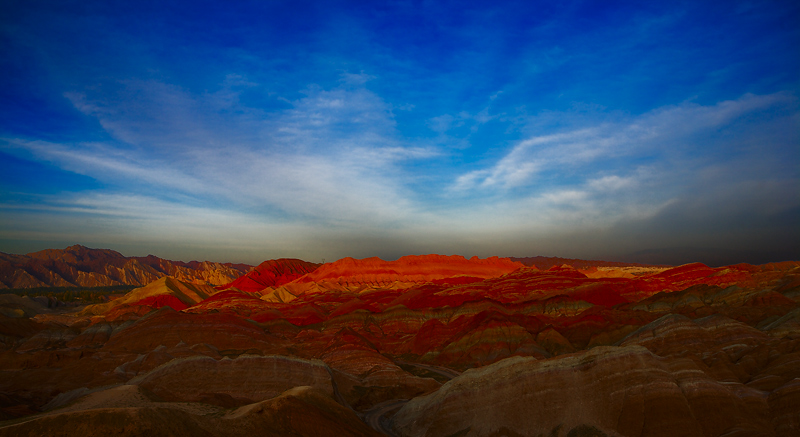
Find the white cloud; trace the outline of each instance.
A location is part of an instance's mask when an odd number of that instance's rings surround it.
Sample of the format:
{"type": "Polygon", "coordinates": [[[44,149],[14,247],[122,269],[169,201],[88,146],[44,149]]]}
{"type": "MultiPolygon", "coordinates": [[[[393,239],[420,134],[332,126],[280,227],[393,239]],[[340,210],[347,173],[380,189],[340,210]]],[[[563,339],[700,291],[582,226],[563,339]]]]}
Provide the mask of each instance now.
{"type": "Polygon", "coordinates": [[[721,102],[715,105],[705,106],[690,103],[660,108],[636,117],[631,117],[624,121],[600,123],[590,127],[582,127],[560,133],[534,136],[518,142],[507,154],[491,167],[472,171],[457,177],[451,187],[455,191],[490,189],[506,190],[535,183],[537,175],[544,169],[567,173],[579,168],[586,168],[596,161],[649,154],[670,155],[670,148],[683,149],[689,144],[688,140],[691,135],[723,126],[746,114],[788,101],[791,97],[782,93],[764,96],[746,95],[737,100],[721,102]]]}
{"type": "Polygon", "coordinates": [[[138,154],[129,153],[98,143],[85,143],[74,145],[59,144],[45,141],[32,141],[10,138],[5,138],[6,147],[27,150],[39,158],[59,165],[66,170],[100,179],[110,180],[123,178],[130,179],[149,184],[183,190],[187,187],[198,186],[204,184],[202,180],[177,171],[173,171],[162,162],[152,160],[138,154]]]}
{"type": "MultiPolygon", "coordinates": [[[[69,95],[75,107],[98,120],[116,141],[68,144],[7,138],[0,146],[16,154],[26,154],[105,182],[108,188],[67,198],[47,198],[37,206],[1,205],[0,221],[14,227],[0,231],[0,238],[54,239],[54,235],[70,236],[75,242],[108,241],[176,247],[190,240],[206,247],[227,247],[255,253],[252,263],[267,255],[258,248],[271,247],[270,256],[321,256],[381,254],[382,246],[412,254],[433,251],[482,255],[501,254],[503,248],[550,241],[549,253],[556,253],[560,236],[603,231],[627,220],[648,221],[684,205],[713,216],[723,209],[703,209],[727,182],[739,178],[755,185],[779,158],[758,152],[705,163],[710,153],[692,153],[695,147],[709,147],[710,142],[695,137],[714,136],[735,119],[787,101],[788,95],[752,96],[708,106],[689,103],[657,109],[639,116],[572,124],[573,128],[557,132],[543,130],[516,143],[491,165],[454,174],[435,175],[442,181],[419,188],[413,184],[442,168],[452,172],[449,156],[423,143],[410,143],[397,132],[392,106],[371,91],[352,83],[334,89],[309,88],[285,110],[269,113],[242,105],[241,90],[261,88],[244,77],[228,76],[219,90],[196,96],[163,83],[122,83],[120,93],[142,93],[136,105],[125,107],[114,99],[102,101],[88,91],[69,95]]],[[[779,214],[784,211],[778,198],[768,196],[758,207],[779,214]]],[[[442,129],[475,118],[468,114],[441,117],[442,129]]],[[[737,124],[742,133],[759,129],[758,140],[765,138],[761,124],[737,124]]],[[[782,170],[779,187],[792,186],[782,170]]],[[[744,208],[734,204],[729,210],[736,214],[744,208]]],[[[583,247],[577,236],[572,247],[583,247]]]]}
{"type": "Polygon", "coordinates": [[[542,200],[550,204],[561,205],[567,205],[565,204],[574,205],[584,202],[588,196],[585,191],[575,190],[560,190],[558,191],[546,193],[541,196],[542,200]]]}
{"type": "Polygon", "coordinates": [[[289,109],[271,114],[242,105],[238,98],[240,88],[259,87],[242,76],[229,75],[218,92],[193,97],[177,87],[158,82],[128,81],[119,84],[118,99],[100,100],[89,92],[65,94],[78,110],[97,118],[106,131],[123,144],[58,144],[35,141],[12,140],[14,145],[65,168],[134,191],[157,192],[163,188],[199,199],[217,199],[247,209],[265,209],[307,219],[333,223],[395,223],[398,219],[415,214],[418,207],[404,187],[403,162],[410,160],[428,159],[437,155],[435,149],[399,142],[391,107],[378,96],[359,85],[371,78],[363,74],[343,74],[344,87],[327,90],[311,86],[302,98],[292,101],[289,109]]]}
{"type": "Polygon", "coordinates": [[[359,73],[353,73],[345,72],[341,73],[340,82],[351,85],[362,85],[372,80],[376,79],[376,77],[372,75],[366,74],[363,70],[359,73]]]}
{"type": "Polygon", "coordinates": [[[502,113],[490,114],[490,110],[492,103],[504,91],[498,91],[488,97],[488,102],[486,106],[475,114],[465,111],[461,111],[454,115],[448,113],[428,119],[428,127],[435,132],[444,138],[449,131],[463,127],[468,126],[471,133],[475,133],[483,125],[489,122],[500,118],[506,114],[502,113]]]}
{"type": "Polygon", "coordinates": [[[614,175],[589,180],[587,184],[590,188],[596,191],[603,192],[615,191],[633,186],[634,182],[635,182],[633,177],[622,177],[614,175]]]}

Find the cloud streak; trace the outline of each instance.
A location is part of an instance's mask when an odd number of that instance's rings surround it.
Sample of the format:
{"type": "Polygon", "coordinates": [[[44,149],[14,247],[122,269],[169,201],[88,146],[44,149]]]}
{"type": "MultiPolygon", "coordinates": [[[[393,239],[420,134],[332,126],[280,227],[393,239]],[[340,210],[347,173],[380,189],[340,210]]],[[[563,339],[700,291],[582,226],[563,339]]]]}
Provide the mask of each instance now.
{"type": "MultiPolygon", "coordinates": [[[[62,144],[14,139],[6,141],[6,150],[22,150],[67,169],[105,181],[114,190],[65,199],[44,199],[38,208],[7,204],[2,209],[26,216],[38,214],[67,215],[63,235],[106,235],[102,229],[123,228],[141,242],[163,237],[178,245],[181,238],[227,248],[237,244],[256,250],[247,239],[286,248],[296,239],[295,249],[310,250],[309,235],[316,235],[331,246],[347,247],[347,239],[362,241],[365,235],[406,248],[430,248],[435,240],[445,247],[516,247],[514,235],[527,235],[522,241],[541,243],[561,234],[562,240],[576,229],[627,240],[613,229],[621,222],[663,224],[663,217],[686,214],[682,222],[693,223],[692,216],[725,212],[735,215],[753,206],[777,215],[800,205],[797,193],[791,189],[792,175],[779,168],[778,155],[755,155],[741,145],[705,143],[731,155],[708,163],[709,149],[696,154],[697,137],[723,130],[740,118],[795,104],[792,96],[781,93],[765,96],[746,95],[739,99],[708,106],[689,103],[654,110],[639,116],[520,140],[492,166],[458,175],[442,184],[439,196],[425,196],[406,185],[408,179],[420,174],[407,163],[432,162],[448,157],[441,151],[400,141],[389,107],[368,90],[359,88],[312,89],[285,111],[269,115],[256,111],[242,120],[214,112],[198,114],[198,119],[219,118],[223,128],[201,127],[210,133],[197,144],[183,137],[151,137],[146,105],[138,109],[146,115],[120,117],[114,109],[100,110],[101,103],[75,105],[98,119],[122,145],[95,143],[62,144]],[[777,168],[769,189],[783,193],[780,197],[756,202],[758,197],[746,196],[727,205],[716,203],[717,212],[701,206],[715,203],[730,181],[738,177],[752,189],[767,167],[777,168]],[[95,217],[92,231],[81,231],[78,217],[95,217]],[[237,128],[245,130],[238,138],[227,139],[225,133],[237,128]],[[442,208],[435,203],[453,198],[462,200],[442,208]],[[365,124],[365,129],[352,128],[351,124],[365,124]],[[326,236],[338,232],[341,238],[326,236]]],[[[243,113],[250,110],[237,102],[227,107],[243,113]]],[[[155,124],[153,130],[183,131],[178,128],[155,124]]],[[[789,111],[785,118],[789,123],[797,114],[789,111]]],[[[18,228],[16,236],[29,234],[18,228]]],[[[664,244],[659,236],[652,244],[664,244]]]]}
{"type": "Polygon", "coordinates": [[[692,147],[691,135],[723,127],[746,114],[793,102],[793,97],[784,93],[765,96],[746,95],[734,101],[725,101],[708,107],[690,103],[658,109],[620,122],[605,123],[554,134],[535,136],[520,141],[494,165],[489,168],[472,171],[459,176],[451,188],[455,191],[486,189],[511,189],[534,183],[537,176],[544,168],[567,172],[575,168],[585,167],[596,161],[656,154],[668,157],[692,147]]]}
{"type": "Polygon", "coordinates": [[[439,153],[431,148],[405,144],[398,140],[391,109],[377,96],[347,79],[345,87],[328,90],[312,87],[286,111],[271,115],[241,104],[233,91],[208,95],[205,100],[192,99],[170,85],[147,83],[124,83],[119,95],[141,94],[140,104],[132,108],[117,104],[115,99],[96,101],[85,95],[69,93],[69,97],[77,109],[97,119],[116,142],[109,144],[90,143],[60,144],[50,142],[6,139],[10,149],[24,149],[37,157],[57,164],[68,170],[87,175],[116,186],[121,179],[131,192],[137,187],[156,196],[154,189],[166,188],[190,197],[218,199],[238,208],[273,211],[280,214],[333,223],[389,223],[414,213],[417,208],[399,183],[405,162],[434,157],[439,153]]]}

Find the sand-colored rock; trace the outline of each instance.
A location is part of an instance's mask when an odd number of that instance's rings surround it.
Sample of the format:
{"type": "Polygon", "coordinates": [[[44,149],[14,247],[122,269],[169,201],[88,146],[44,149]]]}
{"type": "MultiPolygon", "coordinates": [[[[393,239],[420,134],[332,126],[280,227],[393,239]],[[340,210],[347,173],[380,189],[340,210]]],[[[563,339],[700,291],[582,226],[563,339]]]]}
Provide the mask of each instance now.
{"type": "Polygon", "coordinates": [[[201,404],[154,402],[134,386],[122,386],[86,396],[74,405],[24,422],[0,427],[0,436],[82,436],[86,437],[115,435],[122,436],[221,436],[250,437],[256,435],[285,436],[362,436],[371,437],[380,435],[363,423],[353,411],[338,404],[325,394],[311,387],[305,386],[291,388],[273,398],[228,411],[201,404]]]}
{"type": "Polygon", "coordinates": [[[275,397],[284,391],[297,386],[311,386],[331,397],[334,395],[329,371],[325,363],[282,356],[245,356],[234,359],[215,360],[208,357],[194,357],[174,360],[128,382],[148,390],[166,401],[219,403],[222,398],[240,405],[257,402],[275,397]]]}
{"type": "Polygon", "coordinates": [[[689,436],[720,435],[732,429],[743,429],[755,434],[771,435],[771,425],[765,408],[754,409],[728,387],[710,379],[689,360],[659,358],[641,346],[599,347],[589,351],[545,360],[515,357],[478,369],[469,370],[446,384],[435,393],[413,399],[391,418],[396,432],[403,436],[461,435],[470,436],[509,435],[547,435],[556,429],[571,430],[581,426],[594,428],[608,435],[639,436],[689,436]]]}
{"type": "Polygon", "coordinates": [[[165,306],[171,302],[165,299],[170,297],[176,299],[186,307],[196,304],[219,292],[212,286],[184,282],[167,276],[154,281],[143,287],[135,289],[123,296],[106,303],[87,306],[80,314],[85,315],[102,315],[117,307],[125,305],[137,305],[158,308],[165,306]]]}

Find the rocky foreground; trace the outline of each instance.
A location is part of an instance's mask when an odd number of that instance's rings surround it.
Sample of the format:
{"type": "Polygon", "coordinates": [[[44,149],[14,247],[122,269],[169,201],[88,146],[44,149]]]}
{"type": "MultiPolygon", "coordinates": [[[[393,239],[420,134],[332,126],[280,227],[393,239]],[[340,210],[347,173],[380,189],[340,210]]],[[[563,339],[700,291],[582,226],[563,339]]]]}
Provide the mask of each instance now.
{"type": "Polygon", "coordinates": [[[320,266],[298,260],[271,260],[222,286],[214,287],[164,276],[114,301],[67,312],[43,307],[34,300],[0,294],[0,435],[260,435],[535,436],[790,436],[800,434],[800,262],[711,268],[698,263],[677,267],[599,265],[557,265],[541,270],[507,258],[471,258],[435,256],[404,257],[397,261],[345,259],[320,266]]]}

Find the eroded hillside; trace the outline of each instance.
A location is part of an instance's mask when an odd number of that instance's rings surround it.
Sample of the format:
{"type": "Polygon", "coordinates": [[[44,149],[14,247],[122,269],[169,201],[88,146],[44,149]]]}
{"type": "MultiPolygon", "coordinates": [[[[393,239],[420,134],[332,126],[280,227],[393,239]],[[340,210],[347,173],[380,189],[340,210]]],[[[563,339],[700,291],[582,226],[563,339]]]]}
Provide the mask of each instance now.
{"type": "Polygon", "coordinates": [[[244,435],[265,431],[274,435],[576,435],[671,436],[796,435],[800,419],[800,262],[711,268],[697,263],[677,267],[556,265],[543,271],[508,259],[417,256],[394,261],[345,259],[319,267],[308,264],[267,262],[229,284],[214,288],[165,277],[114,301],[70,313],[56,312],[16,296],[2,301],[0,372],[0,406],[4,420],[0,435],[33,435],[61,429],[62,424],[80,424],[81,434],[244,435]]]}

